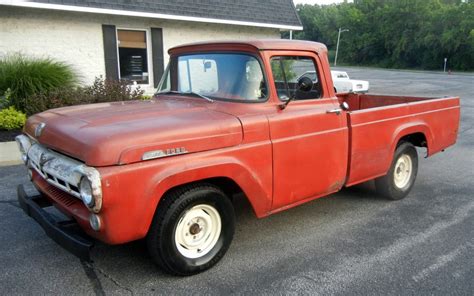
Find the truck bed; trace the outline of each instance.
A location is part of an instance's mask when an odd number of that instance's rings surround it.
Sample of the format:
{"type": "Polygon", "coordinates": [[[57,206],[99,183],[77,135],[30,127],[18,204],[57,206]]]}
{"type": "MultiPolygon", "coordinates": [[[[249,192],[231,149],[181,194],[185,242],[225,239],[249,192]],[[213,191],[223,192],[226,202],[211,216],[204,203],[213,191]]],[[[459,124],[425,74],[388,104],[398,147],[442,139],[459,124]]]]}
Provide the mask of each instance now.
{"type": "Polygon", "coordinates": [[[384,95],[362,94],[349,93],[345,94],[338,95],[338,97],[341,102],[344,101],[348,103],[350,108],[349,110],[352,111],[367,109],[386,106],[416,102],[436,99],[438,98],[424,97],[393,96],[384,95]]]}
{"type": "Polygon", "coordinates": [[[427,147],[427,156],[430,156],[452,145],[456,142],[460,116],[459,97],[436,98],[356,94],[343,94],[337,96],[340,102],[346,102],[350,105],[347,114],[350,147],[349,158],[349,166],[346,187],[387,174],[397,143],[404,137],[411,135],[420,146],[427,147]]]}

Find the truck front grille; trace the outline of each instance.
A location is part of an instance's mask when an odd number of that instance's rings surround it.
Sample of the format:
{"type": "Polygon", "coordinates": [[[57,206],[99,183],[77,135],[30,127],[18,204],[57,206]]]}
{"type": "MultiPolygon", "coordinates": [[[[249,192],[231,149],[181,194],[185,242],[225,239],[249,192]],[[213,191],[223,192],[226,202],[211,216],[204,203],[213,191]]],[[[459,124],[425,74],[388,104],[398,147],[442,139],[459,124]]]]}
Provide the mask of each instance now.
{"type": "Polygon", "coordinates": [[[32,180],[38,190],[51,201],[52,201],[57,208],[64,214],[67,216],[73,216],[78,220],[84,221],[82,222],[88,225],[89,211],[85,205],[78,199],[70,194],[67,193],[48,182],[36,171],[34,171],[32,176],[32,180]]]}
{"type": "Polygon", "coordinates": [[[57,202],[63,205],[63,206],[70,207],[75,204],[80,202],[79,200],[66,194],[61,190],[55,187],[50,185],[50,186],[45,187],[46,194],[47,194],[53,199],[57,202]]]}
{"type": "Polygon", "coordinates": [[[38,163],[31,159],[30,160],[29,162],[31,167],[35,169],[38,174],[42,177],[49,183],[54,186],[80,199],[80,195],[78,187],[62,179],[42,170],[38,163]]]}
{"type": "Polygon", "coordinates": [[[33,143],[28,151],[28,167],[34,170],[47,182],[71,195],[80,199],[80,194],[78,185],[83,176],[80,171],[84,166],[84,164],[76,160],[51,150],[38,143],[33,143]]]}

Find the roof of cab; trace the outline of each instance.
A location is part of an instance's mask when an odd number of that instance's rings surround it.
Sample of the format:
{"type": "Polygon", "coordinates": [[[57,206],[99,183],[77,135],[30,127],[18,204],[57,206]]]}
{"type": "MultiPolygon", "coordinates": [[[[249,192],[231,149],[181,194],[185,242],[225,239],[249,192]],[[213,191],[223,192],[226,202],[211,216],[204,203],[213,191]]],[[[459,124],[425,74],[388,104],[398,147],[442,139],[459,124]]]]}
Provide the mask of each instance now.
{"type": "Polygon", "coordinates": [[[172,48],[168,51],[170,54],[175,51],[181,51],[185,49],[193,50],[193,48],[205,47],[212,46],[221,46],[225,47],[227,46],[231,47],[234,45],[244,46],[248,46],[253,47],[258,50],[296,50],[322,52],[326,52],[327,50],[326,46],[321,43],[311,41],[299,40],[277,39],[259,39],[255,40],[229,40],[213,41],[201,42],[185,44],[178,46],[172,48]]]}

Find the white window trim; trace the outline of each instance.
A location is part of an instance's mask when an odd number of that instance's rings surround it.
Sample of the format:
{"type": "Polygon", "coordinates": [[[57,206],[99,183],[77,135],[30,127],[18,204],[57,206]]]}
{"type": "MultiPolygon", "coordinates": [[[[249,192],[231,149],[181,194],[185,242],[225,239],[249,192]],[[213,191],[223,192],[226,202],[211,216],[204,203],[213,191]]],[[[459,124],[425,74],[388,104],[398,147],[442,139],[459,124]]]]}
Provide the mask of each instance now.
{"type": "Polygon", "coordinates": [[[120,27],[116,26],[116,42],[117,58],[118,76],[119,80],[121,79],[120,62],[119,47],[118,32],[119,30],[136,31],[140,31],[145,32],[146,52],[147,58],[148,80],[147,84],[144,83],[130,84],[132,88],[140,86],[146,90],[146,88],[153,87],[153,64],[151,60],[152,56],[151,51],[152,50],[151,45],[151,32],[149,28],[136,28],[120,27]]]}

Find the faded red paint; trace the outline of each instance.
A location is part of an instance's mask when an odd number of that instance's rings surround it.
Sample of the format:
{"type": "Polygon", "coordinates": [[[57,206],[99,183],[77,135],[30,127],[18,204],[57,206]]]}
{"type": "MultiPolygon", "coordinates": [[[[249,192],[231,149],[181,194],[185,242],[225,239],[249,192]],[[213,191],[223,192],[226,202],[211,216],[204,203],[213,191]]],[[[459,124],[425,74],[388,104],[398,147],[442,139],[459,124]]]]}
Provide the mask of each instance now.
{"type": "Polygon", "coordinates": [[[107,243],[116,244],[143,238],[147,233],[155,211],[163,194],[171,188],[188,183],[216,177],[225,177],[237,183],[246,195],[258,217],[263,217],[340,190],[344,186],[349,186],[386,174],[396,146],[401,137],[420,132],[425,136],[429,156],[455,143],[459,124],[459,98],[429,98],[344,94],[336,96],[332,84],[325,45],[311,42],[274,40],[266,41],[200,43],[178,47],[170,50],[171,55],[194,52],[219,51],[241,51],[251,53],[261,58],[268,82],[269,98],[267,102],[252,104],[218,101],[211,103],[192,97],[167,97],[149,101],[121,102],[71,107],[52,110],[33,116],[28,121],[24,131],[34,137],[34,129],[39,122],[46,122],[48,127],[38,140],[42,144],[98,168],[102,178],[103,204],[100,213],[104,227],[100,232],[93,231],[88,224],[86,207],[81,203],[64,203],[67,193],[53,194],[39,175],[34,174],[33,182],[66,213],[75,218],[88,234],[107,243]],[[300,55],[313,57],[321,74],[320,80],[323,90],[323,99],[292,101],[284,111],[277,106],[281,103],[277,97],[269,61],[273,55],[300,55]],[[166,149],[186,146],[187,154],[146,161],[140,161],[144,152],[157,149],[166,149]],[[350,103],[350,110],[339,115],[325,111],[339,107],[343,101],[350,103]]]}

